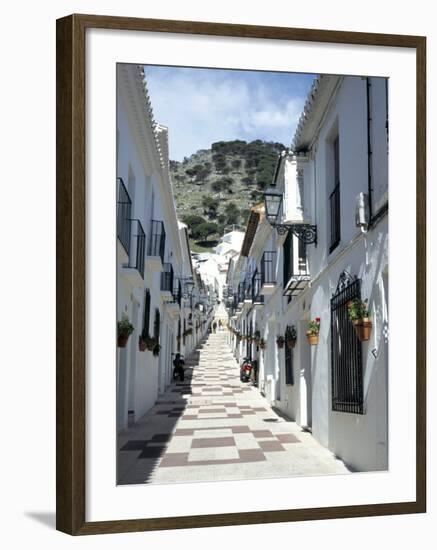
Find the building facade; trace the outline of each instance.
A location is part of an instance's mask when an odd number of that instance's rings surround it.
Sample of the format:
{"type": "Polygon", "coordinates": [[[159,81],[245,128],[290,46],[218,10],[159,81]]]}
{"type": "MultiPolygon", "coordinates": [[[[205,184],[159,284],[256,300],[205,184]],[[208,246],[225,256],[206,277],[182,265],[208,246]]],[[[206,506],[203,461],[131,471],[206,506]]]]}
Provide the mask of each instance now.
{"type": "Polygon", "coordinates": [[[248,223],[244,242],[229,279],[227,304],[230,316],[231,342],[238,360],[249,355],[257,364],[257,384],[270,403],[294,420],[356,471],[385,470],[388,466],[388,121],[387,79],[379,78],[321,76],[316,79],[309,95],[290,149],[283,152],[279,158],[272,189],[267,191],[265,204],[253,208],[248,223]],[[372,323],[370,339],[360,342],[347,312],[354,299],[366,300],[372,323]],[[310,345],[306,334],[310,320],[320,324],[317,344],[310,345]],[[276,342],[278,338],[294,332],[296,336],[294,347],[276,342]]]}
{"type": "Polygon", "coordinates": [[[117,266],[117,320],[132,324],[133,331],[124,347],[117,346],[117,429],[123,429],[146,413],[155,403],[159,394],[164,392],[172,380],[172,360],[177,351],[187,356],[205,335],[211,310],[209,295],[202,280],[193,268],[186,226],[177,220],[169,169],[167,128],[155,123],[142,68],[136,65],[118,64],[117,69],[117,266]]]}

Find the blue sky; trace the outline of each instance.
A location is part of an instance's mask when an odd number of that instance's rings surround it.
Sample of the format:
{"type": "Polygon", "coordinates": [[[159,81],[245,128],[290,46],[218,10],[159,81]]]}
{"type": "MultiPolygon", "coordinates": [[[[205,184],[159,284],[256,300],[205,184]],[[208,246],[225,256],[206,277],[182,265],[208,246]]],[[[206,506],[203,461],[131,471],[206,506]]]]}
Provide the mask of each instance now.
{"type": "Polygon", "coordinates": [[[153,66],[145,66],[146,81],[156,121],[169,127],[170,159],[181,160],[200,149],[207,149],[214,141],[238,139],[249,141],[256,139],[281,142],[286,146],[290,145],[298,120],[315,75],[216,69],[206,69],[153,66]]]}

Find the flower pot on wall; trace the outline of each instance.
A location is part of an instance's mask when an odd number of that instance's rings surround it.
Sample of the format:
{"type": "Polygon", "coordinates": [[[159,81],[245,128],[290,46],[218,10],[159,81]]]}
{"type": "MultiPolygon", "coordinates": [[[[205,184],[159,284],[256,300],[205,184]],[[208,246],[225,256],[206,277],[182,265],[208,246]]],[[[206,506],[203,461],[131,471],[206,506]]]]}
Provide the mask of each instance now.
{"type": "Polygon", "coordinates": [[[316,345],[318,344],[319,336],[320,335],[308,332],[306,334],[308,342],[311,345],[316,345]]]}
{"type": "Polygon", "coordinates": [[[139,337],[139,351],[143,352],[146,351],[147,348],[147,344],[145,340],[141,337],[139,337]]]}
{"type": "Polygon", "coordinates": [[[353,324],[356,334],[360,342],[368,341],[370,338],[372,327],[372,323],[369,318],[359,319],[354,321],[353,324]]]}
{"type": "Polygon", "coordinates": [[[287,339],[286,342],[288,348],[291,349],[295,347],[296,343],[296,339],[287,339]]]}
{"type": "Polygon", "coordinates": [[[123,348],[125,348],[127,344],[127,342],[129,338],[129,334],[120,334],[117,339],[117,343],[118,347],[123,348]]]}

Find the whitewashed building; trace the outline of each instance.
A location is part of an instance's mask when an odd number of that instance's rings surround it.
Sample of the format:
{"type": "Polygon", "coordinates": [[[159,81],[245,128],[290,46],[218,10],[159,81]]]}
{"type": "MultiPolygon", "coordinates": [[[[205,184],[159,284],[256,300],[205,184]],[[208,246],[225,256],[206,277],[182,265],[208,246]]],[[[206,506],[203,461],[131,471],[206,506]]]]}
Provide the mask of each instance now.
{"type": "Polygon", "coordinates": [[[360,471],[383,470],[388,468],[388,129],[387,80],[382,78],[320,76],[314,82],[290,149],[281,153],[272,187],[265,195],[267,205],[252,209],[239,259],[235,263],[229,294],[230,320],[236,334],[243,338],[232,337],[237,359],[247,354],[258,362],[258,387],[271,403],[312,433],[324,445],[353,469],[360,471]],[[348,315],[348,306],[354,298],[367,299],[373,327],[369,341],[360,342],[348,315]],[[309,345],[306,335],[309,321],[320,317],[320,331],[317,345],[309,345]],[[295,348],[277,346],[276,337],[285,335],[287,327],[297,331],[295,348]],[[258,332],[265,343],[265,349],[245,338],[258,332]]]}
{"type": "Polygon", "coordinates": [[[117,321],[127,320],[134,327],[125,347],[117,347],[117,428],[122,429],[138,419],[153,406],[158,396],[171,384],[173,355],[178,351],[187,355],[193,350],[206,332],[209,307],[209,296],[192,265],[186,227],[177,220],[169,169],[167,128],[155,123],[142,68],[136,65],[118,64],[117,69],[117,284],[117,321]],[[153,351],[140,349],[140,338],[148,337],[160,346],[153,351]]]}

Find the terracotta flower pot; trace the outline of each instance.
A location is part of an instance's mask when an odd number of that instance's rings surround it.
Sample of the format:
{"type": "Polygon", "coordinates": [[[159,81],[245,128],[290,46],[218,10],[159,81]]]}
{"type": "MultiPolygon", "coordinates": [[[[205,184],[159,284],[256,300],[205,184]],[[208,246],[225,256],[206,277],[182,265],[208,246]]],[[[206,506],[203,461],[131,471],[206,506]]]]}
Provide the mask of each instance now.
{"type": "Polygon", "coordinates": [[[140,336],[139,340],[139,344],[138,342],[139,347],[139,351],[143,352],[146,351],[147,347],[147,344],[145,340],[143,340],[140,336]]]}
{"type": "Polygon", "coordinates": [[[307,336],[308,343],[311,345],[316,345],[318,344],[319,336],[318,334],[310,333],[307,332],[306,336],[307,336]]]}
{"type": "Polygon", "coordinates": [[[284,347],[285,342],[282,340],[278,341],[277,340],[277,345],[279,349],[285,348],[284,347]]]}
{"type": "Polygon", "coordinates": [[[120,334],[122,335],[118,335],[118,339],[117,341],[118,347],[125,348],[127,344],[127,342],[129,338],[129,334],[120,334]]]}
{"type": "Polygon", "coordinates": [[[296,343],[296,339],[288,339],[286,340],[287,346],[290,350],[291,349],[295,347],[296,343]]]}
{"type": "Polygon", "coordinates": [[[360,342],[368,341],[370,338],[372,327],[372,323],[369,318],[365,318],[354,321],[353,325],[357,336],[360,342]]]}

